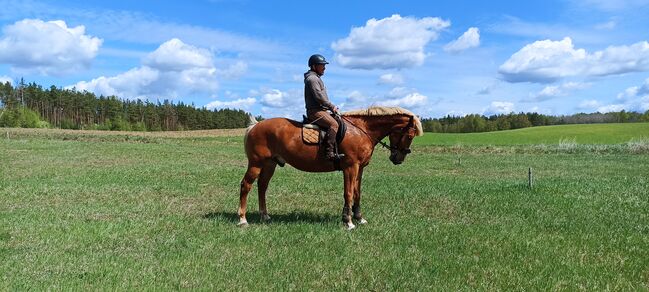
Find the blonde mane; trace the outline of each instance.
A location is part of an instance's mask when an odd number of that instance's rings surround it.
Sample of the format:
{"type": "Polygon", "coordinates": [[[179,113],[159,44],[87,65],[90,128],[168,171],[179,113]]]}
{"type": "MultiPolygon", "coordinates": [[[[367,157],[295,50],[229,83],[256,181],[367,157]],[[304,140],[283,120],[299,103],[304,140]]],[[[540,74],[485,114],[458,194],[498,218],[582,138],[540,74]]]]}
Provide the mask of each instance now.
{"type": "Polygon", "coordinates": [[[365,109],[345,112],[341,115],[350,116],[382,116],[401,115],[405,115],[413,117],[413,121],[415,128],[417,131],[417,136],[423,136],[423,130],[422,125],[420,119],[416,115],[409,111],[400,107],[392,107],[376,106],[365,109]]]}

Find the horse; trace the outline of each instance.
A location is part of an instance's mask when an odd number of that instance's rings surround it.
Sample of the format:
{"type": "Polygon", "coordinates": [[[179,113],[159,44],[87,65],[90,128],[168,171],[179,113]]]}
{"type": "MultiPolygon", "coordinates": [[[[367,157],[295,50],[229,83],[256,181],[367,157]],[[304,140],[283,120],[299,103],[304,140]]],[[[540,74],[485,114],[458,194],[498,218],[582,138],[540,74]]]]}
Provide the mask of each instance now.
{"type": "MultiPolygon", "coordinates": [[[[347,127],[347,133],[339,145],[339,152],[346,154],[339,162],[343,173],[344,183],[344,202],[342,214],[342,222],[349,231],[356,227],[352,221],[352,213],[358,224],[366,224],[367,220],[363,218],[360,207],[363,170],[370,162],[375,146],[379,143],[390,150],[389,160],[396,165],[401,164],[410,152],[410,146],[415,136],[423,136],[423,130],[419,118],[409,111],[399,107],[372,107],[361,110],[346,112],[341,116],[347,127]],[[389,146],[381,140],[389,136],[389,146]]],[[[303,142],[301,136],[302,123],[284,118],[271,118],[252,125],[246,129],[244,139],[245,151],[248,161],[247,169],[240,185],[239,226],[248,226],[246,217],[247,197],[254,181],[258,178],[258,194],[259,208],[262,222],[270,220],[266,205],[266,191],[278,163],[282,166],[287,163],[299,170],[309,172],[331,172],[337,170],[333,162],[325,159],[317,145],[308,145],[303,142]]]]}

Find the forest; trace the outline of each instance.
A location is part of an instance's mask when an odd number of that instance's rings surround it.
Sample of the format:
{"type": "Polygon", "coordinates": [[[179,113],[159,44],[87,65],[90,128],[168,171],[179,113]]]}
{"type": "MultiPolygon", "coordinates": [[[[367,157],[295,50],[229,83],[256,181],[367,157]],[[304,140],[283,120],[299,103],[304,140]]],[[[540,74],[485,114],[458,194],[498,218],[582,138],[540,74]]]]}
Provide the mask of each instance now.
{"type": "Polygon", "coordinates": [[[93,93],[85,91],[81,92],[73,89],[64,89],[53,86],[45,88],[35,83],[24,84],[23,80],[16,88],[8,82],[0,85],[0,99],[3,109],[0,113],[0,126],[7,127],[35,127],[48,128],[110,130],[133,131],[166,131],[238,128],[246,127],[249,120],[248,113],[241,110],[225,109],[211,110],[180,102],[175,103],[168,100],[154,102],[139,100],[129,100],[121,99],[115,96],[97,96],[93,93]]]}
{"type": "MultiPolygon", "coordinates": [[[[45,88],[35,83],[25,84],[22,80],[16,88],[9,82],[0,85],[0,127],[10,127],[82,129],[134,131],[166,131],[241,128],[246,127],[249,120],[248,113],[242,110],[230,109],[211,110],[180,102],[174,103],[166,99],[161,102],[122,99],[115,96],[97,96],[93,93],[85,91],[81,92],[73,89],[64,89],[53,86],[45,88]]],[[[649,110],[644,113],[622,111],[618,112],[598,113],[583,113],[561,116],[554,116],[535,113],[513,113],[487,116],[475,114],[463,116],[447,116],[440,118],[423,118],[422,123],[425,132],[456,133],[483,132],[516,129],[537,126],[569,124],[606,123],[649,122],[649,110]]],[[[264,119],[258,115],[257,120],[264,119]]]]}
{"type": "Polygon", "coordinates": [[[538,126],[570,124],[616,123],[641,122],[649,122],[649,110],[644,113],[628,112],[623,110],[619,112],[598,113],[579,113],[571,115],[555,116],[539,114],[540,113],[513,113],[487,116],[474,114],[467,115],[462,117],[458,116],[447,116],[438,119],[432,118],[428,118],[422,119],[422,125],[425,132],[456,133],[485,132],[515,129],[538,126]]]}

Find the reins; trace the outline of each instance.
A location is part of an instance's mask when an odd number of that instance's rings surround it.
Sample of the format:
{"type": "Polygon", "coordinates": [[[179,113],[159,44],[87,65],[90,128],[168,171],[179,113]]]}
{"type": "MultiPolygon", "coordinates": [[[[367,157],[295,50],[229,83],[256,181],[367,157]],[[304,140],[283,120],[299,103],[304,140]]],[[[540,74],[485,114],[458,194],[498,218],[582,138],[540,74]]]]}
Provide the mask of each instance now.
{"type": "MultiPolygon", "coordinates": [[[[404,149],[402,150],[395,147],[390,146],[386,143],[381,140],[376,140],[371,137],[364,129],[360,127],[355,124],[349,119],[346,116],[340,115],[341,118],[345,120],[365,134],[375,145],[379,144],[383,147],[389,150],[394,151],[404,152],[406,154],[412,153],[410,149],[404,149]]],[[[408,126],[411,126],[413,122],[413,118],[411,116],[410,119],[408,126]]],[[[403,128],[407,130],[407,127],[403,128]]]]}

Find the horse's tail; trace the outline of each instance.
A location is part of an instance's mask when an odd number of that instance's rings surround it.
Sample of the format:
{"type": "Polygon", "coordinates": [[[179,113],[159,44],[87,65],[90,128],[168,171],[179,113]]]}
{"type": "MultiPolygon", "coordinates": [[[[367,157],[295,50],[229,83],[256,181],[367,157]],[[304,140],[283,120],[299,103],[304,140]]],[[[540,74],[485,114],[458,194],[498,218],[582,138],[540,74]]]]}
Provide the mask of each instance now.
{"type": "Polygon", "coordinates": [[[258,122],[252,114],[248,114],[249,120],[248,126],[245,132],[244,139],[244,145],[246,144],[247,138],[250,131],[258,122]]]}

